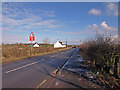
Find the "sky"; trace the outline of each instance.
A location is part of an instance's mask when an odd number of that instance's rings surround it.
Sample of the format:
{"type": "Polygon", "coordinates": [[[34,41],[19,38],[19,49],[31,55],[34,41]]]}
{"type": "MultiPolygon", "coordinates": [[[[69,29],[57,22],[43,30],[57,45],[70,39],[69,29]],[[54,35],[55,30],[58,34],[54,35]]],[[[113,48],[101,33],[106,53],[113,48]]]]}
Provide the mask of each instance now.
{"type": "Polygon", "coordinates": [[[29,43],[29,36],[32,31],[35,35],[35,42],[42,43],[45,38],[49,38],[51,42],[51,43],[55,43],[58,40],[62,41],[64,44],[66,40],[67,42],[68,40],[68,44],[79,44],[92,37],[96,35],[96,33],[107,34],[112,34],[112,36],[116,36],[117,35],[118,27],[118,7],[117,3],[109,2],[60,2],[3,2],[2,5],[2,37],[3,43],[29,43]]]}

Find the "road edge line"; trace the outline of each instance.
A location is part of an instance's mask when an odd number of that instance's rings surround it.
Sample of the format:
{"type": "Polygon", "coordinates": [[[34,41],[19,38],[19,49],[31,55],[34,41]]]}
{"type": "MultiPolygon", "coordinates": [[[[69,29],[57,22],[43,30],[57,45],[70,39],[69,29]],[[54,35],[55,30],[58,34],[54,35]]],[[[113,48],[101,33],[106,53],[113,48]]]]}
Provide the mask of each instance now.
{"type": "Polygon", "coordinates": [[[56,75],[60,70],[62,67],[63,69],[63,67],[72,57],[72,55],[70,55],[66,61],[59,67],[58,68],[56,71],[56,75]]]}

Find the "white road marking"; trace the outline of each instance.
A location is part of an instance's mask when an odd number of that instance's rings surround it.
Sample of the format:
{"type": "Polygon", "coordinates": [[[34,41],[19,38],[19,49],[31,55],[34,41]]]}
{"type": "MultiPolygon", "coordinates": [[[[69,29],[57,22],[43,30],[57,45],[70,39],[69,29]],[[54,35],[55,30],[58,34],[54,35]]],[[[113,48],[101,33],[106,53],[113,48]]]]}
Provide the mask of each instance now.
{"type": "Polygon", "coordinates": [[[42,81],[36,88],[40,88],[40,86],[46,82],[46,80],[42,81]]]}
{"type": "Polygon", "coordinates": [[[55,57],[55,55],[54,55],[50,57],[55,57]]]}
{"type": "Polygon", "coordinates": [[[12,72],[18,70],[22,68],[24,68],[31,65],[38,63],[44,60],[43,58],[41,61],[38,61],[28,64],[22,66],[8,71],[6,73],[12,72]]]}
{"type": "Polygon", "coordinates": [[[52,57],[58,56],[58,54],[51,56],[52,57]]]}
{"type": "Polygon", "coordinates": [[[55,85],[58,86],[59,84],[57,81],[55,85]]]}
{"type": "MultiPolygon", "coordinates": [[[[41,82],[36,88],[39,88],[47,81],[45,80],[41,82]]],[[[55,76],[57,69],[56,69],[49,75],[55,76]]]]}
{"type": "Polygon", "coordinates": [[[68,61],[64,64],[62,68],[66,68],[65,67],[69,62],[73,56],[71,56],[68,61]]]}
{"type": "Polygon", "coordinates": [[[44,60],[46,59],[41,59],[44,60]]]}

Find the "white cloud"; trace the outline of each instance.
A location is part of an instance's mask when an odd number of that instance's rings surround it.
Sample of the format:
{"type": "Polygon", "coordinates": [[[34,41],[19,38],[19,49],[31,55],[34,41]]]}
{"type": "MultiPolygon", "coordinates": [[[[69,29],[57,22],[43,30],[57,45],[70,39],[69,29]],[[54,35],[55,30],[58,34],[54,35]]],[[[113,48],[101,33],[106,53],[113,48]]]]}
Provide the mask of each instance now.
{"type": "Polygon", "coordinates": [[[35,23],[32,25],[38,26],[42,26],[44,29],[44,27],[49,28],[57,28],[61,26],[62,25],[57,25],[56,22],[58,21],[54,20],[44,20],[37,23],[35,23]]]}
{"type": "Polygon", "coordinates": [[[109,27],[108,26],[104,20],[101,24],[101,26],[105,28],[105,30],[108,30],[109,27]]]}
{"type": "MultiPolygon", "coordinates": [[[[13,30],[15,31],[19,29],[21,29],[21,31],[23,30],[24,32],[25,28],[27,30],[34,28],[56,28],[61,27],[61,24],[56,20],[55,19],[43,20],[43,16],[48,17],[53,17],[55,16],[54,12],[55,13],[54,11],[50,11],[49,9],[49,11],[38,9],[41,13],[41,15],[36,14],[38,15],[36,15],[33,11],[34,11],[36,10],[27,9],[23,8],[22,10],[18,8],[14,8],[14,9],[8,6],[12,4],[9,4],[5,6],[4,5],[3,3],[4,8],[3,6],[3,18],[2,16],[3,22],[2,21],[3,25],[3,29],[1,30],[10,30],[14,31],[13,30]]],[[[14,5],[11,6],[14,7],[14,5]]],[[[38,12],[37,10],[36,12],[38,12]]]]}
{"type": "MultiPolygon", "coordinates": [[[[5,33],[9,31],[11,32],[24,33],[22,32],[27,33],[32,30],[38,30],[39,33],[39,31],[46,32],[50,32],[50,29],[57,28],[61,27],[63,24],[62,24],[55,19],[53,19],[53,17],[55,17],[54,13],[56,12],[50,11],[46,11],[46,14],[45,11],[46,10],[40,11],[42,13],[39,15],[33,12],[34,11],[33,9],[31,13],[31,9],[29,10],[24,9],[26,8],[21,9],[17,8],[11,8],[5,7],[3,8],[2,23],[3,27],[2,28],[3,34],[4,32],[3,39],[3,43],[8,43],[23,42],[23,43],[26,42],[24,43],[28,42],[28,37],[24,36],[23,37],[25,38],[21,38],[21,36],[17,35],[19,36],[15,35],[7,34],[5,33]],[[43,19],[43,17],[47,18],[47,17],[50,19],[43,19]],[[52,17],[52,20],[51,18],[52,17]]],[[[1,17],[1,13],[0,15],[1,17]]]]}
{"type": "Polygon", "coordinates": [[[40,28],[38,29],[43,28],[58,28],[62,26],[63,25],[58,24],[56,20],[52,19],[54,20],[50,19],[52,20],[39,20],[38,22],[38,19],[26,18],[27,19],[16,20],[12,18],[9,18],[5,16],[3,16],[3,30],[15,30],[16,32],[16,29],[20,29],[24,31],[25,29],[29,29],[27,30],[34,28],[40,28]]]}
{"type": "Polygon", "coordinates": [[[60,33],[66,35],[71,35],[69,36],[73,35],[71,36],[84,35],[89,35],[94,33],[90,31],[92,30],[90,30],[86,29],[88,30],[84,30],[72,31],[54,31],[52,32],[60,33]]]}
{"type": "MultiPolygon", "coordinates": [[[[117,4],[119,3],[115,3],[109,2],[111,3],[107,3],[105,7],[105,14],[109,16],[111,15],[112,16],[118,16],[118,5],[117,4]]],[[[101,14],[102,12],[100,10],[93,8],[91,10],[90,9],[88,13],[93,15],[97,15],[96,16],[101,14]]]]}
{"type": "Polygon", "coordinates": [[[118,35],[115,35],[111,37],[114,39],[118,39],[118,35]]]}
{"type": "Polygon", "coordinates": [[[49,30],[41,30],[39,31],[49,32],[49,30]]]}
{"type": "Polygon", "coordinates": [[[101,13],[101,11],[97,9],[94,8],[90,10],[89,13],[90,14],[96,15],[100,15],[101,13]]]}
{"type": "Polygon", "coordinates": [[[55,11],[44,11],[43,16],[51,17],[55,17],[56,15],[55,16],[55,11]]]}
{"type": "Polygon", "coordinates": [[[100,22],[102,23],[98,25],[97,24],[89,25],[86,27],[86,31],[89,31],[90,29],[91,33],[92,34],[103,34],[114,35],[118,33],[118,29],[114,27],[110,26],[107,25],[106,21],[102,21],[104,22],[100,22]],[[107,33],[106,34],[106,32],[107,32],[107,33]]]}
{"type": "Polygon", "coordinates": [[[17,43],[23,42],[24,43],[28,42],[28,37],[24,36],[15,35],[11,34],[13,35],[3,35],[2,43],[16,43],[19,42],[17,43]]]}
{"type": "Polygon", "coordinates": [[[108,3],[107,6],[107,8],[111,9],[109,10],[114,10],[116,7],[117,6],[113,3],[108,3]]]}
{"type": "Polygon", "coordinates": [[[94,26],[92,27],[97,28],[97,25],[95,24],[92,25],[94,26]]]}
{"type": "Polygon", "coordinates": [[[96,24],[88,25],[84,30],[80,30],[76,32],[72,31],[71,32],[59,31],[55,31],[53,32],[61,33],[67,35],[65,34],[70,35],[74,35],[72,36],[81,35],[90,35],[88,36],[93,35],[95,35],[99,33],[100,34],[105,34],[106,31],[108,31],[108,34],[112,34],[110,33],[115,34],[116,34],[118,29],[111,26],[108,26],[106,22],[104,21],[102,22],[100,22],[102,23],[98,25],[96,24]]]}
{"type": "Polygon", "coordinates": [[[117,33],[116,35],[104,36],[105,40],[106,38],[110,38],[111,39],[111,43],[118,44],[119,42],[119,38],[117,33]]]}
{"type": "Polygon", "coordinates": [[[104,20],[101,24],[102,27],[106,30],[115,30],[116,32],[117,29],[107,25],[105,21],[104,20]]]}
{"type": "Polygon", "coordinates": [[[78,45],[82,43],[84,40],[75,38],[76,39],[68,41],[68,44],[74,45],[78,45]]]}
{"type": "Polygon", "coordinates": [[[106,8],[106,14],[109,15],[118,16],[118,8],[117,4],[113,3],[107,3],[106,8]]]}

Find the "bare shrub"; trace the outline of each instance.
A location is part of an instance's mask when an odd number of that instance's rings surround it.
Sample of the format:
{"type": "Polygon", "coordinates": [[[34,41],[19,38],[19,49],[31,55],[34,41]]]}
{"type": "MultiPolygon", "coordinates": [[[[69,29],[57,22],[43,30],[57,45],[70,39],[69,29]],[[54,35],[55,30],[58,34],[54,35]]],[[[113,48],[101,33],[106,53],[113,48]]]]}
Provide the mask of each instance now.
{"type": "MultiPolygon", "coordinates": [[[[116,60],[115,62],[116,57],[120,55],[119,52],[118,48],[118,44],[116,43],[114,43],[114,42],[110,36],[108,37],[106,37],[102,35],[98,35],[93,39],[86,41],[88,42],[83,43],[85,44],[81,47],[82,53],[83,58],[86,58],[84,59],[90,61],[92,66],[101,72],[103,72],[104,74],[104,72],[109,74],[111,70],[113,72],[114,72],[115,64],[116,60]]],[[[118,62],[116,63],[119,63],[119,59],[118,62]]],[[[119,66],[116,67],[119,68],[119,66]]]]}

